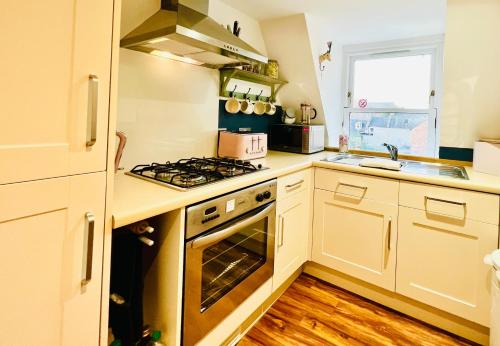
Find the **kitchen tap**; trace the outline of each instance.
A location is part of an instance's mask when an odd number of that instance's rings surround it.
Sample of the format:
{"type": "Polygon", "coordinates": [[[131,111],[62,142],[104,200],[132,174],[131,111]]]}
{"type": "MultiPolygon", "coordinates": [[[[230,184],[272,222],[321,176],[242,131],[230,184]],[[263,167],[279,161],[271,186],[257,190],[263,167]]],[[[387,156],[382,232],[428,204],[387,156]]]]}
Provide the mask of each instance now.
{"type": "Polygon", "coordinates": [[[391,159],[391,160],[396,161],[398,160],[398,150],[397,146],[391,144],[383,143],[383,144],[387,149],[389,152],[391,159]]]}

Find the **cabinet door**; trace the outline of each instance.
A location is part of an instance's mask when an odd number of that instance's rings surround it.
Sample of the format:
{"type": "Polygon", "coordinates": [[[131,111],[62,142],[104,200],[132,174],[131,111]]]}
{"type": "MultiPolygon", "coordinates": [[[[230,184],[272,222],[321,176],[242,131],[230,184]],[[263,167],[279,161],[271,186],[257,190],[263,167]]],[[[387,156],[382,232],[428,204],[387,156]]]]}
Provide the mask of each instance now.
{"type": "Polygon", "coordinates": [[[282,200],[278,202],[277,211],[278,216],[277,221],[277,228],[275,244],[275,253],[273,283],[273,288],[276,289],[285,281],[306,261],[307,255],[308,239],[310,228],[309,218],[310,212],[309,191],[305,190],[292,197],[282,200]]]}
{"type": "Polygon", "coordinates": [[[2,68],[2,91],[0,95],[1,112],[0,149],[0,184],[18,182],[104,170],[106,161],[112,25],[113,11],[113,0],[88,0],[84,1],[68,0],[26,1],[4,0],[0,13],[1,50],[0,61],[2,68]],[[93,145],[87,146],[94,124],[97,141],[93,145]],[[91,79],[92,74],[97,78],[91,79]]]}
{"type": "Polygon", "coordinates": [[[400,207],[399,212],[399,224],[397,280],[396,292],[483,325],[488,325],[490,301],[489,287],[490,287],[489,267],[483,264],[483,257],[498,247],[498,226],[465,219],[461,220],[444,216],[429,214],[422,210],[400,207]]]}
{"type": "Polygon", "coordinates": [[[99,340],[100,309],[105,188],[106,179],[105,172],[0,186],[0,280],[3,284],[0,297],[0,304],[4,313],[0,314],[0,338],[2,344],[11,345],[22,343],[28,345],[97,345],[99,340]],[[86,277],[90,280],[84,286],[81,281],[86,277]]]}
{"type": "Polygon", "coordinates": [[[333,269],[392,291],[395,289],[395,277],[397,230],[397,206],[382,203],[337,193],[316,189],[314,196],[314,211],[312,260],[333,269]]]}

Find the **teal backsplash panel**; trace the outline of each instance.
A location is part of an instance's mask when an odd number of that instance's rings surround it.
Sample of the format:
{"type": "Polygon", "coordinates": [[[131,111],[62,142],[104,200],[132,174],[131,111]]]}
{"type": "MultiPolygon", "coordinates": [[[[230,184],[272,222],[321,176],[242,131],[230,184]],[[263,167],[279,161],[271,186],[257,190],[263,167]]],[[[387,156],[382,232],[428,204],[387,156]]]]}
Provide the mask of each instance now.
{"type": "Polygon", "coordinates": [[[241,128],[251,128],[253,132],[258,132],[269,133],[270,124],[281,123],[282,107],[278,106],[275,114],[271,116],[266,114],[262,115],[254,115],[256,114],[247,115],[243,113],[234,114],[228,113],[225,109],[225,100],[219,100],[219,129],[224,128],[230,131],[236,132],[241,128]]]}

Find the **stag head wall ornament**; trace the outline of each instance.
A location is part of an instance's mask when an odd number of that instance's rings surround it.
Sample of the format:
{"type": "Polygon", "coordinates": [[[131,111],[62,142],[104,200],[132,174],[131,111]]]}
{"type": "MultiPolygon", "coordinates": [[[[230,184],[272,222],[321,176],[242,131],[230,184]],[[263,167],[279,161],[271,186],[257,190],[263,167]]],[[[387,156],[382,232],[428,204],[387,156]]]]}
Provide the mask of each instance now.
{"type": "Polygon", "coordinates": [[[328,50],[324,53],[319,56],[319,65],[320,71],[324,71],[325,69],[325,62],[327,61],[331,61],[331,53],[332,43],[333,42],[329,41],[327,43],[328,50]]]}

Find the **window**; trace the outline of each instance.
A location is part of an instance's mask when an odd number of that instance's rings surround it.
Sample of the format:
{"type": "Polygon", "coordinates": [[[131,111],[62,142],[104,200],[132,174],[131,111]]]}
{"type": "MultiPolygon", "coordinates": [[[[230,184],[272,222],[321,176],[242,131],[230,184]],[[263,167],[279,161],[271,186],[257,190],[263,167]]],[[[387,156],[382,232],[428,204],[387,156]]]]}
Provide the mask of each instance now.
{"type": "Polygon", "coordinates": [[[412,155],[434,157],[437,153],[437,132],[438,104],[436,90],[441,75],[440,68],[441,42],[431,45],[410,47],[406,44],[403,48],[399,47],[380,48],[370,50],[353,47],[346,49],[346,74],[347,78],[346,103],[344,110],[343,127],[349,135],[349,148],[370,151],[386,151],[382,143],[389,143],[398,146],[400,153],[412,155]]]}

